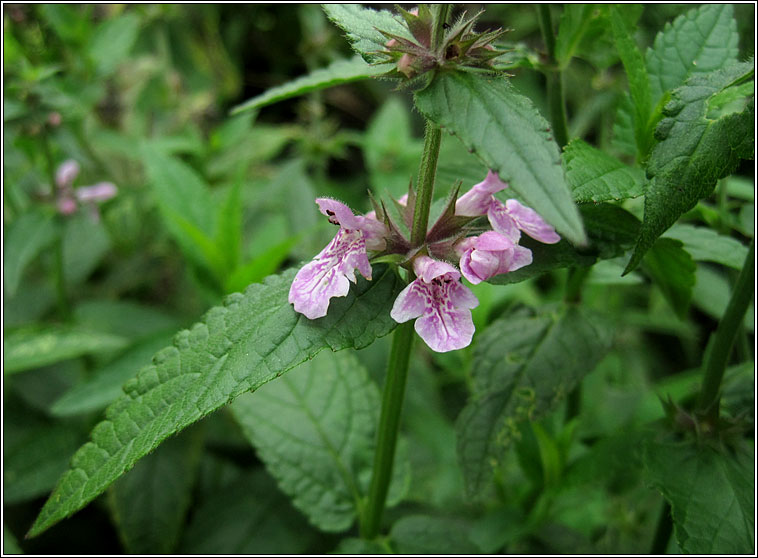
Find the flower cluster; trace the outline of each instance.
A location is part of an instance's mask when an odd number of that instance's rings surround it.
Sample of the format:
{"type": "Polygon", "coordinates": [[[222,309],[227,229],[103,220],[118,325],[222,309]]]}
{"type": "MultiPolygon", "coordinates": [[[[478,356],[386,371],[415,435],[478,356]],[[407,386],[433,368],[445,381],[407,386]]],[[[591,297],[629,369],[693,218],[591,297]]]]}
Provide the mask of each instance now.
{"type": "Polygon", "coordinates": [[[80,171],[80,167],[76,160],[68,159],[56,168],[55,180],[57,189],[57,197],[56,204],[59,213],[67,216],[76,212],[80,204],[88,206],[92,220],[98,222],[100,215],[96,203],[102,202],[112,198],[117,194],[117,188],[112,182],[99,182],[93,185],[74,188],[73,184],[80,171]]]}
{"type": "MultiPolygon", "coordinates": [[[[333,240],[311,261],[299,270],[290,288],[289,299],[295,310],[311,320],[326,316],[331,298],[347,296],[350,282],[356,282],[355,270],[369,281],[372,277],[369,255],[401,254],[404,258],[403,265],[414,273],[415,278],[397,297],[389,315],[399,323],[415,319],[414,329],[433,351],[442,352],[459,349],[469,345],[475,332],[470,310],[479,304],[472,291],[461,282],[461,276],[475,285],[496,275],[510,272],[532,263],[532,251],[518,244],[522,233],[549,245],[561,240],[555,229],[533,210],[512,199],[502,202],[493,195],[508,187],[494,172],[489,171],[485,179],[459,198],[450,202],[438,221],[429,231],[426,245],[413,248],[386,212],[379,208],[365,215],[355,215],[347,205],[333,199],[321,198],[316,200],[320,211],[339,229],[333,240]],[[474,230],[466,224],[486,215],[492,229],[477,235],[469,235],[474,230]],[[458,261],[457,269],[450,261],[458,261]]],[[[412,223],[413,192],[396,202],[406,224],[412,223]]]]}

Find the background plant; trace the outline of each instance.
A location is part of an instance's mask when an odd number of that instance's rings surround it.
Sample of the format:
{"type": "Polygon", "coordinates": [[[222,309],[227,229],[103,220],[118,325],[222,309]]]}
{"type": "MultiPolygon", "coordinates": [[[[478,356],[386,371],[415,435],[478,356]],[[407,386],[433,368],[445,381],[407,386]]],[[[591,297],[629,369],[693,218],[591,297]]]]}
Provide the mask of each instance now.
{"type": "Polygon", "coordinates": [[[129,6],[8,5],[4,13],[4,469],[4,551],[55,552],[501,552],[753,552],[753,310],[747,311],[753,259],[753,92],[750,6],[489,6],[476,28],[513,28],[499,40],[513,90],[482,89],[478,73],[413,92],[395,91],[393,82],[366,79],[382,70],[353,57],[337,23],[367,59],[388,40],[374,28],[403,33],[401,20],[354,6],[129,6]],[[458,136],[443,135],[434,196],[441,201],[458,179],[468,188],[494,166],[509,170],[513,191],[543,213],[571,242],[533,247],[534,265],[478,285],[474,344],[463,351],[435,355],[416,343],[402,419],[403,428],[380,538],[360,539],[358,525],[368,494],[389,332],[395,327],[386,304],[403,286],[391,269],[378,269],[316,326],[297,320],[285,300],[296,267],[317,252],[334,232],[319,219],[312,199],[329,194],[367,212],[366,187],[377,197],[402,195],[417,172],[422,146],[420,113],[458,136]],[[519,130],[505,122],[486,138],[445,110],[439,95],[453,87],[459,100],[498,99],[480,109],[484,118],[513,115],[506,102],[526,97],[550,123],[542,140],[563,148],[553,173],[571,195],[545,212],[545,180],[523,173],[532,156],[501,160],[519,130]],[[99,222],[82,210],[67,218],[55,212],[54,170],[68,158],[82,165],[79,185],[107,179],[120,187],[117,197],[103,204],[99,222]],[[35,538],[22,540],[62,473],[68,469],[34,526],[35,538]]]}

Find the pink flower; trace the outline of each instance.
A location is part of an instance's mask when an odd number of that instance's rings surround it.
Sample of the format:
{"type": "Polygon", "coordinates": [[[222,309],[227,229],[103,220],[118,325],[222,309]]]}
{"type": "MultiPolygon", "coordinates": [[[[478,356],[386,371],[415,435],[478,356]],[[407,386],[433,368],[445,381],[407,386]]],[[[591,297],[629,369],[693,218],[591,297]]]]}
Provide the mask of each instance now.
{"type": "Polygon", "coordinates": [[[321,212],[328,217],[330,222],[341,227],[334,238],[314,259],[299,270],[291,286],[288,301],[294,305],[295,311],[303,314],[311,320],[326,316],[331,298],[346,296],[349,290],[349,282],[356,282],[355,272],[356,268],[366,279],[371,279],[371,271],[366,249],[379,250],[384,248],[385,226],[378,221],[366,216],[355,216],[349,207],[339,201],[327,198],[320,198],[316,200],[321,212]]]}
{"type": "Polygon", "coordinates": [[[73,189],[73,183],[81,170],[78,162],[69,158],[56,168],[55,180],[58,191],[56,204],[59,212],[64,215],[71,215],[77,211],[79,203],[89,205],[91,217],[96,223],[99,219],[99,211],[95,203],[105,201],[114,197],[118,191],[117,187],[111,182],[99,182],[93,185],[73,189]]]}
{"type": "Polygon", "coordinates": [[[478,305],[478,301],[471,291],[460,282],[461,273],[448,263],[425,256],[418,256],[414,261],[414,270],[417,276],[398,296],[390,313],[391,317],[400,324],[415,318],[414,329],[433,351],[445,352],[469,346],[474,333],[474,326],[470,310],[478,305]]]}
{"type": "Polygon", "coordinates": [[[455,248],[460,257],[460,267],[462,275],[473,284],[477,284],[499,274],[510,272],[532,263],[532,254],[529,249],[519,246],[510,238],[494,231],[487,231],[479,236],[466,238],[456,244],[455,248]]]}
{"type": "Polygon", "coordinates": [[[531,237],[541,242],[551,244],[560,242],[560,237],[550,225],[534,210],[524,206],[515,199],[510,199],[503,203],[494,197],[494,193],[507,188],[507,184],[501,181],[496,173],[490,170],[484,181],[473,186],[471,190],[459,198],[456,203],[456,215],[467,216],[477,216],[486,214],[494,230],[510,238],[515,242],[519,241],[521,230],[531,237]]]}

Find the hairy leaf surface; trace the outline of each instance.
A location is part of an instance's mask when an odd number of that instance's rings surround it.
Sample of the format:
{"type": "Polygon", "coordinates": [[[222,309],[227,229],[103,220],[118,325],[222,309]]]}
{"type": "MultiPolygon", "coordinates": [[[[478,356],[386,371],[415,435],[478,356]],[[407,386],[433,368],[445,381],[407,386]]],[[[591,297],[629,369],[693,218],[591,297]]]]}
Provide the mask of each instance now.
{"type": "Polygon", "coordinates": [[[326,348],[333,350],[364,347],[394,329],[395,323],[389,316],[388,303],[394,299],[401,287],[399,278],[386,268],[375,266],[373,282],[359,281],[347,297],[333,300],[328,316],[312,321],[295,312],[286,299],[296,269],[270,278],[263,284],[252,284],[244,294],[229,295],[222,306],[211,309],[201,322],[177,335],[172,346],[157,353],[151,365],[142,369],[138,375],[124,386],[126,394],[107,409],[106,419],[94,428],[90,441],[79,450],[31,529],[30,535],[36,535],[85,505],[166,438],[233,400],[243,393],[257,388],[326,348]]]}
{"type": "Polygon", "coordinates": [[[685,250],[697,261],[708,261],[718,263],[736,269],[742,269],[749,249],[737,240],[731,237],[720,234],[714,230],[706,227],[698,227],[688,224],[676,224],[663,234],[663,238],[672,238],[682,242],[685,250]]]}
{"type": "Polygon", "coordinates": [[[563,159],[566,171],[566,177],[574,199],[577,203],[593,202],[614,201],[638,197],[644,194],[644,187],[645,179],[644,172],[641,168],[627,166],[614,157],[594,147],[580,139],[574,139],[564,148],[563,159]]]}
{"type": "MultiPolygon", "coordinates": [[[[368,8],[364,8],[357,4],[324,4],[323,8],[330,20],[346,32],[347,37],[355,51],[361,55],[367,62],[374,62],[377,58],[374,52],[384,50],[384,45],[389,39],[378,30],[382,30],[397,35],[412,39],[406,26],[390,12],[385,10],[378,11],[368,8]]],[[[384,66],[386,72],[390,66],[384,66]]]]}

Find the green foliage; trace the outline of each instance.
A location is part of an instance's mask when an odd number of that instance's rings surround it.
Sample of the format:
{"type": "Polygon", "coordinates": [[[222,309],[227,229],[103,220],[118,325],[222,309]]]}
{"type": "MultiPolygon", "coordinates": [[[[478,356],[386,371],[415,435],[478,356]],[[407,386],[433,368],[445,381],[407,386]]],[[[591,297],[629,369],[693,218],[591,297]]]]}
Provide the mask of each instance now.
{"type": "Polygon", "coordinates": [[[549,131],[549,127],[527,98],[517,93],[503,77],[487,77],[476,73],[438,73],[427,87],[415,94],[416,105],[425,116],[455,135],[490,168],[498,173],[529,206],[533,208],[573,243],[582,244],[586,238],[577,209],[571,199],[560,163],[559,150],[549,131]]]}
{"type": "Polygon", "coordinates": [[[689,441],[652,441],[645,445],[644,458],[645,472],[650,483],[657,488],[671,505],[677,543],[683,552],[695,554],[753,554],[755,549],[754,530],[754,516],[755,500],[753,466],[754,447],[750,444],[742,444],[732,449],[714,449],[707,444],[689,441]]]}
{"type": "Polygon", "coordinates": [[[472,366],[473,396],[459,416],[456,426],[458,453],[468,494],[479,495],[487,486],[493,471],[514,439],[518,437],[519,422],[537,419],[554,408],[573,388],[578,382],[596,366],[610,346],[610,330],[597,316],[588,316],[579,309],[569,308],[555,312],[545,312],[534,317],[508,318],[494,322],[481,336],[472,366]]]}
{"type": "MultiPolygon", "coordinates": [[[[368,490],[380,401],[378,390],[358,361],[348,353],[333,354],[324,352],[279,381],[270,383],[254,393],[239,398],[231,407],[234,416],[283,491],[291,497],[295,506],[305,513],[314,525],[325,531],[343,531],[349,528],[360,513],[368,490]]],[[[402,462],[395,468],[398,473],[391,501],[395,501],[402,495],[404,466],[402,462]]]]}
{"type": "Polygon", "coordinates": [[[695,261],[708,261],[718,263],[738,270],[742,268],[748,251],[746,247],[735,239],[718,233],[712,229],[685,224],[675,224],[662,237],[675,239],[681,241],[684,248],[695,261]]]}
{"type": "Polygon", "coordinates": [[[692,290],[695,283],[695,271],[696,267],[692,257],[683,248],[683,242],[665,237],[657,240],[646,256],[644,263],[645,269],[662,291],[678,315],[683,318],[686,314],[692,295],[692,290]]]}
{"type": "Polygon", "coordinates": [[[753,135],[754,96],[743,111],[726,115],[714,120],[706,118],[708,100],[731,85],[752,78],[753,67],[751,63],[740,63],[705,74],[694,76],[683,86],[675,90],[670,101],[664,109],[665,119],[657,126],[656,135],[661,141],[654,147],[648,165],[647,174],[650,179],[645,196],[645,214],[639,240],[626,271],[634,269],[655,240],[684,213],[693,208],[698,201],[712,193],[717,180],[733,172],[741,159],[753,157],[754,150],[753,135]]]}
{"type": "Polygon", "coordinates": [[[330,20],[343,29],[354,50],[368,62],[374,62],[379,58],[374,52],[383,50],[388,38],[379,31],[381,30],[396,35],[410,38],[410,34],[399,18],[384,9],[378,11],[355,4],[324,4],[323,8],[330,20]]]}
{"type": "Polygon", "coordinates": [[[398,554],[475,554],[480,552],[476,545],[469,539],[467,525],[460,521],[442,518],[408,515],[394,523],[390,532],[390,543],[398,554]]]}
{"type": "Polygon", "coordinates": [[[253,390],[326,348],[333,350],[364,346],[392,329],[394,324],[386,313],[383,301],[399,292],[397,276],[387,270],[377,273],[372,284],[364,284],[353,294],[334,303],[329,315],[318,322],[309,322],[296,313],[285,300],[294,274],[290,272],[227,298],[223,307],[216,307],[207,313],[204,321],[178,334],[173,345],[156,354],[153,365],[143,368],[139,375],[124,386],[125,395],[108,408],[106,419],[94,428],[91,441],[80,449],[73,458],[71,468],[62,478],[31,530],[30,534],[38,534],[86,504],[167,437],[184,428],[245,392],[253,390]],[[252,314],[258,317],[253,322],[249,318],[252,314]]]}
{"type": "Polygon", "coordinates": [[[641,169],[625,165],[615,158],[592,146],[580,139],[574,139],[564,148],[563,161],[566,171],[566,178],[574,200],[579,203],[613,201],[638,197],[644,194],[644,173],[641,169]]]}
{"type": "Polygon", "coordinates": [[[4,286],[7,294],[12,297],[17,290],[25,269],[37,256],[43,250],[55,241],[58,236],[58,231],[52,214],[32,211],[19,216],[7,231],[4,247],[4,286]]]}
{"type": "MultiPolygon", "coordinates": [[[[365,79],[385,73],[387,68],[380,66],[370,66],[361,57],[354,57],[347,60],[337,60],[325,68],[316,70],[307,75],[286,83],[280,86],[268,89],[265,93],[255,97],[232,109],[231,114],[237,114],[244,111],[257,109],[286,99],[298,96],[314,91],[342,84],[365,79]]],[[[348,6],[339,6],[338,9],[344,9],[348,6]]]]}

